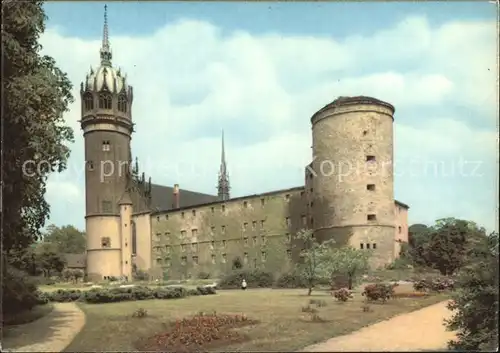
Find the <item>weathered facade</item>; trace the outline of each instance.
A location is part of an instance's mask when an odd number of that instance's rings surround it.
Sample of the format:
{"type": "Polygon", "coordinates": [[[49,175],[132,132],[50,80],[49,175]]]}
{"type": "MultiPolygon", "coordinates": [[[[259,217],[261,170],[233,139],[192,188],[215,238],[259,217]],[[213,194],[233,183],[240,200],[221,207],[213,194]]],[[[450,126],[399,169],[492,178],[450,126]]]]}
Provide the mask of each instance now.
{"type": "Polygon", "coordinates": [[[393,199],[393,105],[368,97],[340,97],[312,115],[313,154],[311,163],[305,169],[305,186],[230,199],[230,188],[223,144],[220,172],[218,178],[218,195],[209,195],[180,189],[177,183],[173,188],[153,184],[139,173],[138,167],[131,168],[132,155],[130,145],[134,124],[131,116],[133,91],[123,74],[112,67],[107,24],[105,19],[100,68],[91,71],[81,86],[82,112],[81,125],[85,136],[86,189],[87,274],[92,279],[123,276],[131,278],[136,269],[149,271],[154,277],[184,278],[197,276],[202,272],[216,277],[239,259],[245,267],[266,269],[275,273],[287,271],[301,252],[295,238],[297,231],[304,228],[312,229],[317,240],[335,239],[337,246],[349,245],[373,251],[373,264],[379,266],[389,263],[399,254],[401,243],[408,240],[407,206],[393,199]]]}

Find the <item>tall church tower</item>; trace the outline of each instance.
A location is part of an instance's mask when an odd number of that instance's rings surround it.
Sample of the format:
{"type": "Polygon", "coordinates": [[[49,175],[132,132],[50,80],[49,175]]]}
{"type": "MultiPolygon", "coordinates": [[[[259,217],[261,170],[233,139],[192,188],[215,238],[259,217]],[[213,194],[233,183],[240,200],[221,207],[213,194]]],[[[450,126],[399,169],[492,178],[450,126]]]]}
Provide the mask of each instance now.
{"type": "Polygon", "coordinates": [[[132,87],[127,84],[126,76],[112,66],[112,54],[109,41],[107,17],[107,6],[105,6],[103,35],[100,53],[100,66],[94,70],[92,67],[81,85],[81,126],[84,135],[86,168],[85,172],[86,190],[86,224],[87,246],[87,274],[92,280],[110,276],[131,276],[131,261],[129,239],[132,205],[128,191],[130,185],[131,141],[133,126],[131,112],[133,96],[132,87]]]}
{"type": "Polygon", "coordinates": [[[221,162],[218,180],[218,199],[222,201],[230,199],[230,192],[229,179],[225,157],[224,134],[222,130],[222,145],[221,158],[221,162]]]}

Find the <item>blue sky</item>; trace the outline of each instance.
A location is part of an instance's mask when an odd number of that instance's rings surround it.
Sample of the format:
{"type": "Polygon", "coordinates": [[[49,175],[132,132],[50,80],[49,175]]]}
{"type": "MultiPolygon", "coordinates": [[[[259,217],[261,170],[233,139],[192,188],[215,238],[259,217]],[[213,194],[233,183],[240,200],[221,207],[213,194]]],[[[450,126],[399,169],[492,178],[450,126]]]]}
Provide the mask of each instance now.
{"type": "MultiPolygon", "coordinates": [[[[139,157],[142,170],[153,177],[154,182],[214,194],[220,151],[220,131],[224,128],[233,197],[303,184],[303,167],[311,158],[310,116],[319,108],[341,95],[371,95],[395,104],[395,194],[397,199],[410,205],[410,223],[430,223],[437,218],[453,216],[474,220],[492,230],[496,225],[495,201],[497,166],[495,145],[498,104],[496,85],[496,7],[492,3],[474,2],[289,3],[111,2],[108,7],[113,63],[127,72],[134,91],[133,117],[137,131],[133,137],[133,155],[139,157]],[[458,169],[463,161],[467,162],[465,169],[458,169]]],[[[75,85],[75,102],[65,119],[76,131],[68,171],[49,178],[48,198],[52,209],[50,223],[84,226],[83,141],[79,127],[79,85],[91,66],[96,67],[102,30],[104,2],[48,2],[45,6],[48,19],[46,32],[41,39],[45,53],[53,56],[75,85]]]]}

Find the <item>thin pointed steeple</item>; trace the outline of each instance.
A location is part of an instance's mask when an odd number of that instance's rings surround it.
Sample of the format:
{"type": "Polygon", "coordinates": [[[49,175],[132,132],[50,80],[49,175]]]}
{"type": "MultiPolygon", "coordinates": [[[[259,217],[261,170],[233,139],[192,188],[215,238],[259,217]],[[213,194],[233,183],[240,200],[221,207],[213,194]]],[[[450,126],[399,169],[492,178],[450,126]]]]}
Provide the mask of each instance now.
{"type": "Polygon", "coordinates": [[[103,32],[102,45],[100,51],[101,65],[106,66],[111,66],[111,61],[112,57],[111,50],[109,42],[109,32],[108,28],[107,9],[107,5],[105,5],[104,8],[104,21],[103,32]]]}
{"type": "Polygon", "coordinates": [[[229,189],[230,190],[229,182],[229,178],[227,170],[227,166],[225,156],[224,133],[222,130],[222,145],[221,158],[221,162],[218,181],[218,198],[222,201],[230,199],[229,189]]]}

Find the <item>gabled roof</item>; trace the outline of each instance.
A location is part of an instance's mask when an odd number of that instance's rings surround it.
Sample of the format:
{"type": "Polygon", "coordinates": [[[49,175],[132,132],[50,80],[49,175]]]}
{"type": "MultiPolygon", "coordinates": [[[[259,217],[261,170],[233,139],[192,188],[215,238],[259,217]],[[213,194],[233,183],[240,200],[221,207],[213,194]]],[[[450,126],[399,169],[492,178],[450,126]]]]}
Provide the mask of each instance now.
{"type": "Polygon", "coordinates": [[[86,266],[86,255],[85,253],[79,254],[70,253],[66,253],[62,255],[65,258],[66,262],[66,267],[71,268],[85,268],[86,266]]]}

